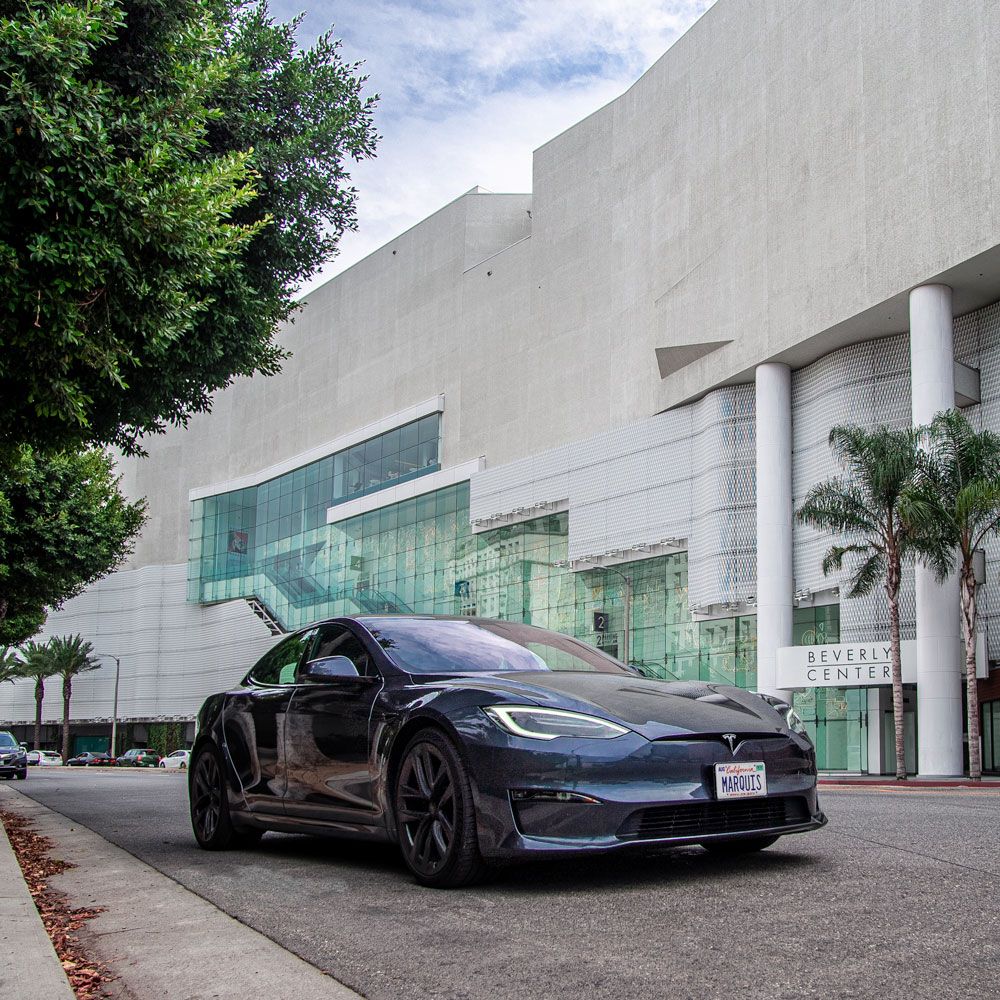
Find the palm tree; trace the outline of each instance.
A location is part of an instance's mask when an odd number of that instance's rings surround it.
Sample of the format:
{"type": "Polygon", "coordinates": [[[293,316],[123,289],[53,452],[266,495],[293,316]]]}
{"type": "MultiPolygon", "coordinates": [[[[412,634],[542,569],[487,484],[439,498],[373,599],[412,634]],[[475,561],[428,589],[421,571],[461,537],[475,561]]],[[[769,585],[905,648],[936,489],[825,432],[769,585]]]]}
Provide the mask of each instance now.
{"type": "Polygon", "coordinates": [[[40,750],[42,719],[42,710],[44,695],[44,680],[56,673],[52,660],[51,651],[48,644],[40,644],[32,641],[25,643],[22,647],[23,661],[20,666],[19,676],[34,679],[35,683],[34,693],[36,706],[35,714],[34,749],[40,750]]]}
{"type": "Polygon", "coordinates": [[[9,647],[4,646],[0,646],[0,683],[7,681],[13,682],[21,676],[20,669],[22,665],[15,651],[9,647]]]}
{"type": "Polygon", "coordinates": [[[938,414],[926,433],[927,448],[921,459],[916,483],[904,507],[904,515],[931,543],[921,558],[935,573],[940,582],[946,579],[958,564],[966,663],[967,721],[970,778],[978,780],[982,774],[976,661],[977,605],[974,554],[988,536],[1000,529],[1000,437],[988,431],[976,432],[966,418],[955,409],[938,414]]]}
{"type": "Polygon", "coordinates": [[[900,646],[899,595],[903,562],[922,542],[900,515],[900,504],[906,490],[912,486],[918,465],[918,433],[909,429],[897,430],[881,427],[869,431],[857,426],[837,426],[831,430],[828,443],[846,475],[813,486],[797,513],[798,520],[847,539],[845,544],[834,544],[823,559],[824,574],[842,570],[846,556],[851,556],[853,568],[846,597],[855,598],[868,594],[881,584],[885,590],[888,602],[892,665],[892,678],[897,780],[906,780],[903,720],[903,700],[900,646]]]}
{"type": "Polygon", "coordinates": [[[62,735],[62,752],[64,761],[69,759],[69,714],[73,678],[82,673],[98,669],[100,665],[99,661],[92,656],[93,648],[90,642],[86,641],[79,634],[68,637],[53,637],[46,643],[53,668],[52,674],[62,676],[63,710],[62,735]]]}

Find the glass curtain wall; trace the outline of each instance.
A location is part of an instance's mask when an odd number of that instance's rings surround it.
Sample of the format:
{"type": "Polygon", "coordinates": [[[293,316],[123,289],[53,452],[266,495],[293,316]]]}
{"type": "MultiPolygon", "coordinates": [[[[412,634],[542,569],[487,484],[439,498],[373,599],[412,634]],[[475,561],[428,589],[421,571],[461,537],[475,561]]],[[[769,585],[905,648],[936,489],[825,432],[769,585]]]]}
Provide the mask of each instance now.
{"type": "MultiPolygon", "coordinates": [[[[568,514],[559,513],[477,534],[470,531],[467,482],[328,525],[312,500],[313,474],[307,469],[262,486],[199,501],[192,505],[189,598],[200,603],[256,596],[290,629],[323,617],[364,612],[416,612],[476,615],[522,621],[571,634],[617,654],[624,644],[623,582],[617,573],[598,568],[578,573],[560,565],[568,556],[568,514]]],[[[667,679],[700,679],[751,686],[755,683],[755,617],[693,621],[687,599],[687,552],[679,552],[615,567],[632,577],[631,659],[651,676],[667,679]]]]}
{"type": "MultiPolygon", "coordinates": [[[[684,551],[615,566],[615,572],[598,568],[577,573],[560,564],[568,557],[568,513],[558,513],[476,534],[469,526],[469,484],[463,483],[327,525],[323,503],[312,488],[325,481],[311,466],[265,485],[196,502],[192,506],[189,599],[205,603],[249,596],[262,600],[289,630],[338,614],[412,612],[475,615],[521,621],[570,634],[617,654],[623,646],[623,572],[632,577],[630,659],[649,676],[671,680],[703,680],[752,688],[756,682],[756,617],[751,615],[695,621],[688,605],[688,555],[684,551]]],[[[861,768],[864,690],[819,689],[796,694],[795,702],[817,744],[820,766],[827,769],[861,768]]],[[[795,643],[839,642],[839,607],[797,609],[795,616],[795,643]]]]}

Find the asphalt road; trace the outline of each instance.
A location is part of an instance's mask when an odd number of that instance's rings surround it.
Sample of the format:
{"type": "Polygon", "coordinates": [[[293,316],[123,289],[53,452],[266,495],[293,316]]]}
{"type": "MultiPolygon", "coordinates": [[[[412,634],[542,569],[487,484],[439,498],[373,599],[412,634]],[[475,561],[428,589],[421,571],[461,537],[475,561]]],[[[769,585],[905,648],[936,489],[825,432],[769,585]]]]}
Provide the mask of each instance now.
{"type": "Polygon", "coordinates": [[[1000,794],[829,791],[823,804],[832,821],[822,832],[786,838],[764,853],[741,861],[722,861],[694,847],[645,857],[592,859],[509,869],[484,887],[447,892],[420,889],[391,849],[269,833],[256,850],[212,855],[198,850],[187,825],[185,776],[167,772],[34,769],[16,789],[90,828],[373,1000],[423,1000],[430,997],[535,1000],[705,998],[897,997],[914,998],[983,997],[1000,993],[1000,794]]]}

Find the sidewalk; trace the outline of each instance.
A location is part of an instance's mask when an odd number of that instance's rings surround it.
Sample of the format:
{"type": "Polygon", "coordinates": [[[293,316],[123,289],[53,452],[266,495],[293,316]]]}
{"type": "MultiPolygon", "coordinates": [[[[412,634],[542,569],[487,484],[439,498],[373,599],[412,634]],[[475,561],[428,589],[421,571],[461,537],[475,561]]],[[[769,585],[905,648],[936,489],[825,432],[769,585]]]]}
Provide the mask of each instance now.
{"type": "MultiPolygon", "coordinates": [[[[74,995],[33,900],[23,879],[20,868],[3,826],[0,824],[0,995],[21,1000],[74,1000],[74,995]]],[[[3,798],[5,806],[11,800],[3,798]]]]}
{"type": "Polygon", "coordinates": [[[872,775],[852,773],[834,774],[820,774],[819,785],[824,788],[837,787],[856,788],[891,789],[898,791],[965,788],[991,792],[1000,792],[1000,776],[987,776],[978,781],[973,781],[964,776],[926,778],[918,776],[911,776],[905,781],[897,781],[892,775],[872,775]]]}
{"type": "MultiPolygon", "coordinates": [[[[0,805],[26,818],[39,833],[53,841],[52,856],[78,866],[51,878],[52,887],[66,893],[72,907],[102,907],[106,910],[91,919],[79,933],[80,940],[120,978],[110,986],[111,996],[143,1000],[243,1000],[249,996],[294,997],[298,1000],[362,1000],[358,994],[96,834],[4,785],[0,787],[0,805]]],[[[0,949],[0,996],[28,1000],[72,1000],[73,996],[5,836],[0,847],[0,949]],[[19,917],[8,925],[7,913],[19,917]]]]}

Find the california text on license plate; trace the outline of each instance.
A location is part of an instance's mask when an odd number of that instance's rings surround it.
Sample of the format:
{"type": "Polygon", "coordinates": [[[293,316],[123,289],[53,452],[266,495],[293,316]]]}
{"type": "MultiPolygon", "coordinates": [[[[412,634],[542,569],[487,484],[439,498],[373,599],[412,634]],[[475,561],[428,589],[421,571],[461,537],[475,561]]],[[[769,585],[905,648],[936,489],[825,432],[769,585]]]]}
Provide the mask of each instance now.
{"type": "Polygon", "coordinates": [[[766,796],[767,788],[765,764],[762,762],[716,763],[715,768],[716,793],[718,799],[733,799],[766,796]]]}

